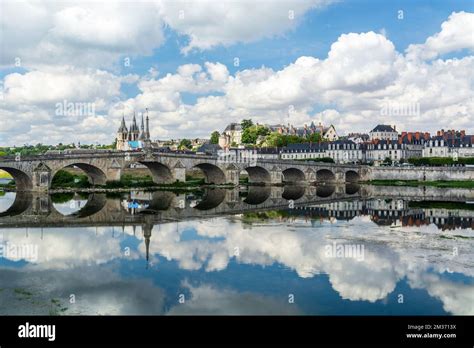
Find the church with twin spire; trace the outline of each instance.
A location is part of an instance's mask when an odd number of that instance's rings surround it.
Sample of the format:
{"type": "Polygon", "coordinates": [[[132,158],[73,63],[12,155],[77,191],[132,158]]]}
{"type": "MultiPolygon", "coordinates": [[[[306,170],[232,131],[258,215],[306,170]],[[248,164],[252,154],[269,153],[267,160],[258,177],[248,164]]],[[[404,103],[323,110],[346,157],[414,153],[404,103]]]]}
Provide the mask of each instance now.
{"type": "Polygon", "coordinates": [[[150,135],[149,126],[149,122],[148,109],[146,109],[146,122],[142,111],[141,118],[141,123],[140,130],[138,126],[135,113],[134,111],[132,122],[128,128],[127,128],[124,115],[123,115],[121,124],[117,132],[116,141],[116,149],[122,151],[127,151],[145,148],[149,146],[151,142],[150,135]]]}

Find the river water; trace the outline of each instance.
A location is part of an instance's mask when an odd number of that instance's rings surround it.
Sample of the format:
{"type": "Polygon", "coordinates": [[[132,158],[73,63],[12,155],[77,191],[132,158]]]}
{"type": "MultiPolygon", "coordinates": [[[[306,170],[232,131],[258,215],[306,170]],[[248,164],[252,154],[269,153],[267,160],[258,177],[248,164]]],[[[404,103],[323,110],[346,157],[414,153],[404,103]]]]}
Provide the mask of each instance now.
{"type": "Polygon", "coordinates": [[[102,315],[137,314],[178,315],[203,314],[390,315],[474,315],[474,205],[465,202],[474,201],[474,191],[465,189],[370,187],[288,188],[270,188],[254,187],[229,190],[211,189],[190,193],[157,192],[151,193],[134,191],[112,195],[77,193],[56,194],[51,196],[0,192],[0,314],[98,314],[102,315]]]}

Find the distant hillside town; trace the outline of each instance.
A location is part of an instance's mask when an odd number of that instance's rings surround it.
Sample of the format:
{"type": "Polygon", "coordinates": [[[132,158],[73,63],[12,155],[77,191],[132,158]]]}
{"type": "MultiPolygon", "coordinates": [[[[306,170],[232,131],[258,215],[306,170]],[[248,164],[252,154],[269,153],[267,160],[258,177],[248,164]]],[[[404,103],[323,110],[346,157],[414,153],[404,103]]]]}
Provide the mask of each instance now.
{"type": "Polygon", "coordinates": [[[152,141],[150,136],[148,110],[146,110],[146,118],[141,113],[141,124],[139,129],[134,113],[130,127],[126,126],[124,116],[118,130],[116,140],[116,149],[122,151],[134,151],[148,148],[159,151],[181,151],[202,154],[216,154],[221,151],[253,149],[259,158],[298,160],[318,160],[339,163],[395,164],[404,163],[411,159],[424,158],[449,158],[455,161],[461,158],[474,158],[474,135],[467,135],[464,130],[440,130],[434,135],[421,131],[403,131],[399,133],[394,125],[377,125],[367,133],[352,133],[342,136],[338,135],[333,125],[311,124],[298,127],[290,124],[285,125],[281,124],[273,125],[254,123],[249,118],[239,123],[229,123],[221,133],[214,131],[208,139],[199,138],[193,139],[177,139],[152,141]]]}

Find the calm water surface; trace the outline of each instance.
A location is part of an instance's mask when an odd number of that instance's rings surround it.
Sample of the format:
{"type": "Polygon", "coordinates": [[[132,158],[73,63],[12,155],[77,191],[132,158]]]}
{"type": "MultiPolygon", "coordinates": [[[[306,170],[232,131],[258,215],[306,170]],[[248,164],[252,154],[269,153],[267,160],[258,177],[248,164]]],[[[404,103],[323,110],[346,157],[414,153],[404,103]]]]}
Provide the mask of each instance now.
{"type": "Polygon", "coordinates": [[[352,314],[429,315],[474,314],[474,210],[472,190],[370,187],[274,188],[252,187],[230,190],[216,189],[186,194],[130,192],[122,194],[78,194],[32,195],[0,191],[0,314],[112,314],[265,314],[344,315],[352,314]]]}

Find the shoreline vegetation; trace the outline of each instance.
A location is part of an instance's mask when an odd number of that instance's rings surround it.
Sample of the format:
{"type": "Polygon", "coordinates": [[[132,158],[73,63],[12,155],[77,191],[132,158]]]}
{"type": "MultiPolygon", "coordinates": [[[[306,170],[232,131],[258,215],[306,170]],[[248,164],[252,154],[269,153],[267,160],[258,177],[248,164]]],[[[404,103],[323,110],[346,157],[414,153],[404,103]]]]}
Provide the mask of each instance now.
{"type": "Polygon", "coordinates": [[[467,210],[474,211],[474,204],[470,204],[463,202],[456,202],[436,201],[410,201],[408,204],[409,208],[416,208],[435,209],[458,210],[467,210]]]}
{"type": "Polygon", "coordinates": [[[13,178],[9,173],[2,170],[0,170],[0,179],[13,179],[13,178]]]}
{"type": "Polygon", "coordinates": [[[359,184],[366,184],[380,186],[407,186],[411,187],[422,186],[427,186],[443,188],[474,188],[474,181],[469,180],[461,181],[428,181],[406,180],[373,180],[369,181],[360,182],[359,184]]]}

